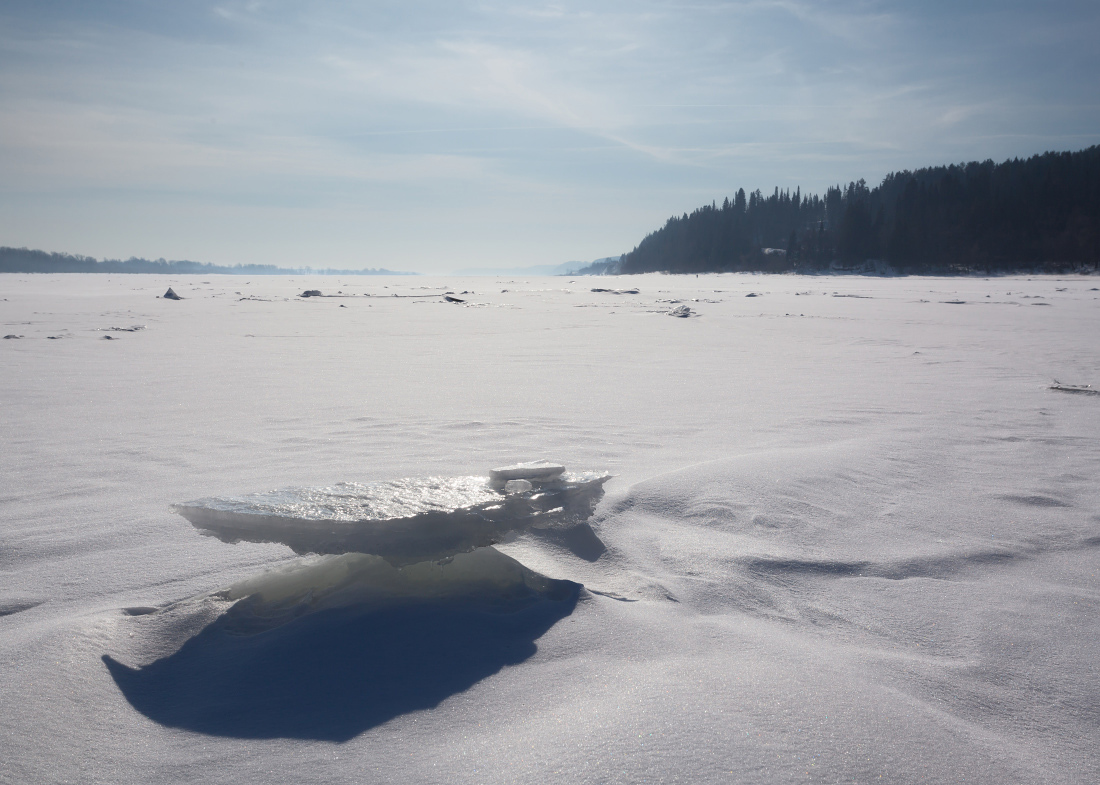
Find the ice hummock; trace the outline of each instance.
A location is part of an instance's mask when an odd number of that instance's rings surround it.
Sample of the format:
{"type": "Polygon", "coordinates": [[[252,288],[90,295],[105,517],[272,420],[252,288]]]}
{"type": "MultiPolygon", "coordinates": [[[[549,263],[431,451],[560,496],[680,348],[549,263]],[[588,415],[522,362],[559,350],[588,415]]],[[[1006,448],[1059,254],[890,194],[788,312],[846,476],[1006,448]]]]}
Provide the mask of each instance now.
{"type": "Polygon", "coordinates": [[[495,469],[490,477],[477,476],[412,478],[372,483],[341,483],[326,487],[292,488],[239,496],[207,498],[172,506],[203,533],[227,542],[283,543],[299,554],[369,554],[381,557],[395,567],[445,559],[496,543],[527,528],[570,527],[586,520],[603,494],[603,485],[611,476],[601,472],[567,472],[558,464],[539,462],[495,469]]]}

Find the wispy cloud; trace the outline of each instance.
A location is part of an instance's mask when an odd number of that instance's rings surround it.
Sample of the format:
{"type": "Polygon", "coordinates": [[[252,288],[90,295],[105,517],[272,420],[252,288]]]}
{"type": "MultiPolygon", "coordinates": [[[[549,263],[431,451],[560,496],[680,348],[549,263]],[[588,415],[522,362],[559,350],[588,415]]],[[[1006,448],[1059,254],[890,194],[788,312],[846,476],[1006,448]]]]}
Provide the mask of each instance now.
{"type": "MultiPolygon", "coordinates": [[[[690,2],[658,0],[529,3],[426,0],[356,5],[319,0],[307,5],[226,0],[211,6],[107,0],[53,9],[21,1],[0,8],[0,203],[16,208],[0,213],[5,242],[49,247],[51,234],[96,215],[96,226],[117,228],[117,254],[124,254],[135,193],[148,214],[175,209],[152,195],[164,192],[260,212],[274,200],[283,204],[387,206],[391,221],[374,229],[369,240],[406,253],[414,268],[427,240],[400,243],[386,231],[420,220],[493,242],[467,251],[486,259],[549,261],[578,257],[569,230],[494,231],[503,203],[517,228],[585,220],[593,257],[631,247],[639,227],[736,189],[794,183],[816,190],[828,183],[941,161],[1019,155],[1100,140],[1100,91],[1091,75],[1100,70],[1100,11],[1087,4],[908,4],[885,0],[690,2]],[[96,191],[95,205],[78,195],[96,191]]],[[[333,207],[325,242],[362,249],[361,225],[333,207]]],[[[279,254],[295,224],[281,212],[279,254]]],[[[304,246],[318,217],[311,211],[298,230],[304,246]]],[[[209,242],[232,242],[230,221],[209,242]]]]}

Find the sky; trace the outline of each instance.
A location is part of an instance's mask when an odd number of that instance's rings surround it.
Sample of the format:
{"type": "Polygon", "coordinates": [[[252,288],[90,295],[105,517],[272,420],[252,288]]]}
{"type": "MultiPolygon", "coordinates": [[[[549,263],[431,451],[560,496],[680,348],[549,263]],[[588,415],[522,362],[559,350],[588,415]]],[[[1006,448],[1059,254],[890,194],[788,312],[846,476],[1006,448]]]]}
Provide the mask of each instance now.
{"type": "Polygon", "coordinates": [[[872,185],[892,171],[964,161],[1024,157],[1050,150],[1078,150],[1100,142],[1100,4],[1093,2],[922,2],[835,1],[509,3],[418,0],[367,2],[158,2],[154,0],[8,0],[0,5],[0,244],[113,258],[148,257],[235,264],[387,269],[442,273],[469,267],[519,267],[594,259],[626,252],[669,218],[745,189],[815,191],[864,177],[872,185]]]}

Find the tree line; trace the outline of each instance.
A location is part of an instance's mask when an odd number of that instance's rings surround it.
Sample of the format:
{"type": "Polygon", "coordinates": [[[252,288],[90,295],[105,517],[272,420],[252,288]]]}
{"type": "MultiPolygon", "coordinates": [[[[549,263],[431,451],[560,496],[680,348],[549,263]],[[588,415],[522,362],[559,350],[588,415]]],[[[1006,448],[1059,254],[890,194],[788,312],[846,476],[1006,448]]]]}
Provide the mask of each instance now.
{"type": "Polygon", "coordinates": [[[134,274],[231,274],[254,275],[397,275],[412,274],[379,269],[351,270],[300,268],[281,268],[273,265],[249,264],[226,266],[182,260],[178,261],[168,261],[162,258],[155,260],[133,257],[126,260],[106,259],[100,261],[93,257],[63,253],[54,253],[24,248],[0,247],[0,273],[111,273],[134,274]]]}
{"type": "Polygon", "coordinates": [[[823,197],[777,189],[767,197],[759,190],[746,194],[742,188],[732,197],[671,219],[619,260],[619,273],[655,272],[690,273],[725,271],[817,271],[827,269],[892,269],[905,274],[947,274],[1100,269],[1100,146],[1076,152],[1049,153],[995,164],[992,160],[891,173],[877,186],[869,188],[864,180],[829,188],[823,197]]]}

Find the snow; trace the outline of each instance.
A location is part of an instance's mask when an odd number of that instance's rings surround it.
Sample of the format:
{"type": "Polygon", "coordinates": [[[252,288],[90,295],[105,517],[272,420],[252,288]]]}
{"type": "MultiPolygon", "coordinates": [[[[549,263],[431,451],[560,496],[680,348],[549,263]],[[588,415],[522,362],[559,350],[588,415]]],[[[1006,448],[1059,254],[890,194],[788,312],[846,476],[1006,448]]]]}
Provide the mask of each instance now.
{"type": "Polygon", "coordinates": [[[867,782],[1081,783],[1100,780],[1100,583],[1100,399],[1053,388],[1094,389],[1100,375],[1098,294],[1090,277],[958,279],[723,275],[630,277],[607,286],[639,290],[625,298],[590,292],[591,279],[284,278],[0,275],[0,331],[25,337],[0,344],[0,752],[0,782],[867,782]],[[302,556],[282,541],[281,529],[454,517],[481,504],[531,504],[545,478],[513,478],[526,486],[487,487],[483,473],[545,458],[611,473],[592,514],[555,519],[549,506],[504,519],[494,547],[448,547],[418,534],[430,559],[411,562],[388,549],[302,556]],[[206,536],[171,508],[191,498],[194,510],[260,518],[251,535],[206,536]],[[665,319],[671,301],[691,303],[692,319],[665,319]],[[439,293],[468,291],[468,303],[444,303],[439,293]],[[301,299],[297,293],[316,288],[343,296],[301,299]]]}

